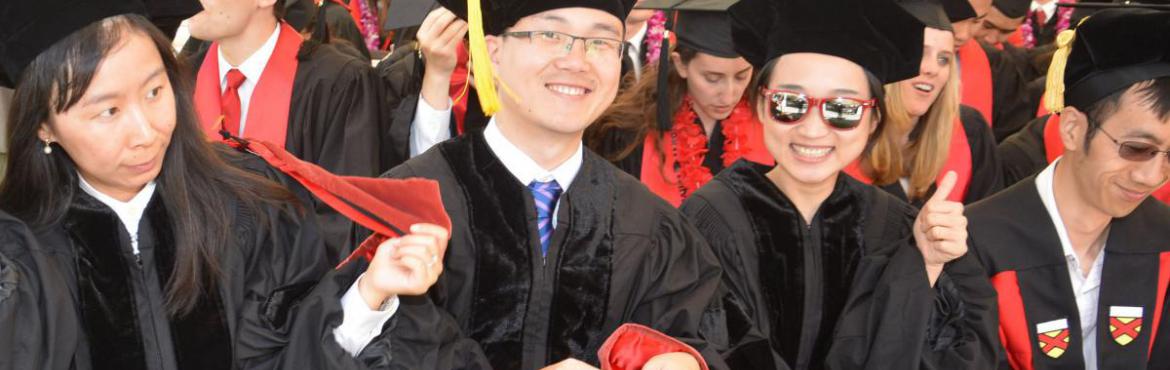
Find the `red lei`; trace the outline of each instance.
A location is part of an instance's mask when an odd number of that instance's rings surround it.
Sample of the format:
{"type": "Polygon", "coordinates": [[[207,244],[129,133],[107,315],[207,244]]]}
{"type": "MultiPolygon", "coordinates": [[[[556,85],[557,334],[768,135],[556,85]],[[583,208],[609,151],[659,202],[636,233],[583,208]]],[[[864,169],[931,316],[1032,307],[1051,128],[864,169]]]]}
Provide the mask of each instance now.
{"type": "MultiPolygon", "coordinates": [[[[701,123],[691,106],[691,100],[686,96],[676,116],[670,133],[678,166],[679,191],[684,199],[711,180],[714,176],[709,169],[702,164],[708,149],[708,140],[701,123]]],[[[746,156],[750,153],[748,131],[754,119],[746,100],[741,100],[733,110],[729,117],[721,122],[721,131],[724,136],[722,159],[724,167],[730,166],[738,159],[746,156]]]]}

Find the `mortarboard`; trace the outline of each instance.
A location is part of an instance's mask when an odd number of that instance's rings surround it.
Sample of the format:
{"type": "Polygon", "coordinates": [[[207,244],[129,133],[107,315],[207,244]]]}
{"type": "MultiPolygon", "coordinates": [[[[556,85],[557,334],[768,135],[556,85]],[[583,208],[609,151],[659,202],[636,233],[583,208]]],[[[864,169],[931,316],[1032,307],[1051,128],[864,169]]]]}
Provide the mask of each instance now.
{"type": "Polygon", "coordinates": [[[729,9],[736,48],[742,56],[758,68],[768,61],[786,54],[804,52],[831,55],[852,61],[871,73],[885,85],[918,75],[921,61],[924,24],[890,1],[885,0],[742,0],[729,9]]]}
{"type": "Polygon", "coordinates": [[[0,84],[13,88],[21,77],[25,68],[42,52],[74,32],[95,22],[113,16],[130,13],[146,15],[145,5],[138,0],[10,0],[0,2],[0,61],[0,68],[4,69],[0,76],[0,84]]]}
{"type": "Polygon", "coordinates": [[[726,14],[726,9],[740,0],[646,0],[636,6],[640,9],[648,9],[661,10],[669,12],[677,11],[677,16],[670,20],[673,24],[673,31],[680,45],[712,55],[727,58],[734,58],[739,56],[734,47],[730,32],[730,22],[726,14]]]}
{"type": "Polygon", "coordinates": [[[974,18],[978,16],[968,0],[941,0],[941,3],[949,19],[952,23],[974,18]]]}
{"type": "MultiPolygon", "coordinates": [[[[438,3],[468,22],[468,45],[472,68],[475,72],[473,76],[481,107],[487,116],[491,116],[499,109],[500,103],[496,88],[496,80],[493,66],[490,62],[485,43],[485,35],[499,35],[524,17],[555,9],[578,7],[597,9],[613,15],[624,23],[636,0],[439,0],[438,3]]],[[[508,91],[507,84],[500,83],[503,88],[508,91]]]]}
{"type": "MultiPolygon", "coordinates": [[[[739,0],[647,0],[638,4],[636,8],[662,10],[667,12],[666,29],[673,30],[679,44],[698,51],[719,57],[730,58],[738,57],[731,35],[730,20],[727,15],[727,9],[739,0]]],[[[657,83],[658,99],[657,127],[662,132],[669,131],[673,123],[668,94],[661,92],[668,91],[667,84],[671,64],[668,59],[669,53],[659,54],[657,83]]],[[[670,37],[663,37],[661,50],[670,50],[670,37]]]]}
{"type": "Polygon", "coordinates": [[[929,28],[953,32],[953,28],[952,23],[943,6],[938,0],[898,0],[897,3],[905,10],[929,28]]]}
{"type": "Polygon", "coordinates": [[[1015,19],[1024,17],[1030,9],[1032,0],[994,0],[992,5],[1008,18],[1015,19]]]}
{"type": "Polygon", "coordinates": [[[1063,31],[1057,38],[1057,49],[1048,73],[1045,107],[1052,113],[1057,113],[1066,105],[1075,107],[1083,112],[1100,100],[1113,93],[1121,91],[1138,82],[1170,76],[1170,12],[1143,8],[1132,5],[1122,5],[1118,8],[1102,10],[1085,19],[1075,29],[1063,31]]]}
{"type": "Polygon", "coordinates": [[[383,29],[391,30],[417,26],[421,25],[428,13],[439,6],[435,0],[394,0],[390,4],[385,21],[383,25],[383,29]]]}

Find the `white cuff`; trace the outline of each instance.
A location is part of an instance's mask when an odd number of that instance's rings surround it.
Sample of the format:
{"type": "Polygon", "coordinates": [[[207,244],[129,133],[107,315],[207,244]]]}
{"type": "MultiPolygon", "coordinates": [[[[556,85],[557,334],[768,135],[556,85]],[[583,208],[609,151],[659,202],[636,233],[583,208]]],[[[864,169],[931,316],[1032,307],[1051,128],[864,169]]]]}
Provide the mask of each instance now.
{"type": "Polygon", "coordinates": [[[353,356],[357,356],[368,344],[372,340],[380,334],[385,323],[392,317],[399,307],[400,301],[396,295],[388,299],[378,311],[370,310],[367,304],[360,294],[358,287],[362,274],[342,297],[340,302],[343,309],[343,319],[342,324],[333,330],[334,338],[340,346],[353,356]]]}
{"type": "Polygon", "coordinates": [[[418,102],[413,121],[411,122],[410,147],[410,157],[416,156],[424,152],[433,146],[452,137],[450,131],[451,109],[453,102],[449,99],[448,109],[440,111],[432,107],[420,96],[418,102]]]}

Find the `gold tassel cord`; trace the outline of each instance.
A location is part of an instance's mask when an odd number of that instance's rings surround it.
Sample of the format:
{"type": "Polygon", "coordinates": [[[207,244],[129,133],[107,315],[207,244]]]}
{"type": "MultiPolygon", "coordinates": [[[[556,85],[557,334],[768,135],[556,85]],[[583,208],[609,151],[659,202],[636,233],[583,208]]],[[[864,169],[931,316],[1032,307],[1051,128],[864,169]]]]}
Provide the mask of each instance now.
{"type": "Polygon", "coordinates": [[[475,80],[480,103],[485,115],[490,116],[499,110],[500,105],[499,98],[496,92],[494,68],[490,61],[486,47],[485,34],[483,27],[483,15],[480,0],[467,0],[467,10],[469,30],[469,55],[472,62],[473,76],[475,80]]]}
{"type": "Polygon", "coordinates": [[[493,116],[501,107],[496,85],[498,82],[500,86],[509,97],[519,103],[521,99],[502,81],[498,80],[486,48],[485,33],[483,26],[483,15],[480,0],[467,0],[467,15],[469,38],[469,55],[472,66],[470,72],[475,81],[482,110],[486,116],[493,116]]]}
{"type": "Polygon", "coordinates": [[[1044,107],[1051,114],[1059,114],[1065,105],[1064,98],[1066,87],[1064,83],[1065,72],[1068,60],[1072,50],[1073,44],[1076,38],[1076,29],[1090,17],[1086,17],[1080,21],[1077,26],[1061,32],[1056,39],[1056,43],[1057,49],[1054,54],[1047,73],[1046,86],[1044,97],[1044,107]]]}

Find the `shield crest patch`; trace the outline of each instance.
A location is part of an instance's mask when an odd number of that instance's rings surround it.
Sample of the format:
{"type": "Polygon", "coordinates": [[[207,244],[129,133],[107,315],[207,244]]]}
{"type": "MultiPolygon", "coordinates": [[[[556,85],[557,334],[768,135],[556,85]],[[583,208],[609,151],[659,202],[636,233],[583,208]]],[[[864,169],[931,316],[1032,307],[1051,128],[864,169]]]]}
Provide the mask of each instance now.
{"type": "Polygon", "coordinates": [[[1068,329],[1068,323],[1067,319],[1060,319],[1037,324],[1037,341],[1042,353],[1054,359],[1061,357],[1067,350],[1070,343],[1070,333],[1068,329]]]}
{"type": "Polygon", "coordinates": [[[1136,340],[1140,334],[1142,327],[1143,307],[1111,306],[1110,310],[1109,327],[1111,336],[1120,346],[1125,346],[1136,340]]]}

